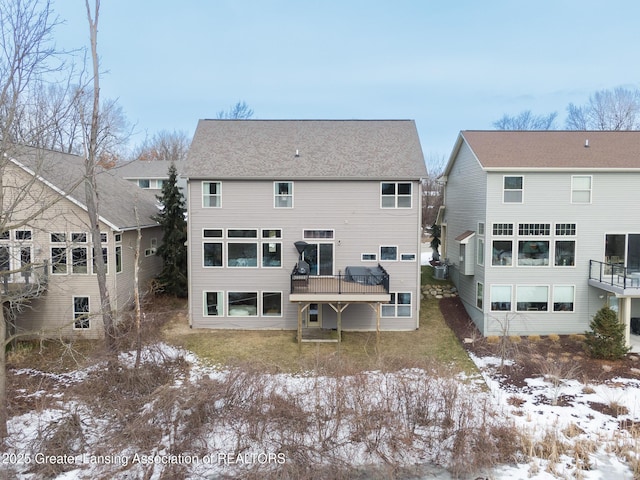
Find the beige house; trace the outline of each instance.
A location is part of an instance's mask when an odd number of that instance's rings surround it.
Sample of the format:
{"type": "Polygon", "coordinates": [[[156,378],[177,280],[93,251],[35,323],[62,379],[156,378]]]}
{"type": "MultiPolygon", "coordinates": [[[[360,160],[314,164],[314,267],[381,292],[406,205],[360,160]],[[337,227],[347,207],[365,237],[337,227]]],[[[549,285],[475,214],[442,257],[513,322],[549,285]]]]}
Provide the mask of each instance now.
{"type": "Polygon", "coordinates": [[[312,336],[316,332],[350,330],[413,330],[418,328],[420,296],[421,180],[427,173],[414,121],[405,120],[201,120],[198,125],[187,159],[189,244],[190,324],[194,327],[242,329],[296,329],[312,336]]]}
{"type": "MultiPolygon", "coordinates": [[[[2,176],[3,216],[0,233],[0,286],[3,305],[8,316],[10,331],[66,337],[98,338],[104,334],[99,314],[100,301],[93,259],[93,242],[88,228],[83,177],[83,158],[73,155],[31,148],[21,148],[4,157],[2,176]]],[[[161,270],[161,259],[154,254],[162,236],[161,228],[150,217],[158,212],[154,195],[131,186],[129,182],[107,170],[100,170],[97,179],[102,249],[107,267],[107,281],[113,307],[120,313],[131,307],[133,296],[135,251],[138,226],[142,233],[139,275],[141,291],[147,289],[150,281],[161,270]]]]}

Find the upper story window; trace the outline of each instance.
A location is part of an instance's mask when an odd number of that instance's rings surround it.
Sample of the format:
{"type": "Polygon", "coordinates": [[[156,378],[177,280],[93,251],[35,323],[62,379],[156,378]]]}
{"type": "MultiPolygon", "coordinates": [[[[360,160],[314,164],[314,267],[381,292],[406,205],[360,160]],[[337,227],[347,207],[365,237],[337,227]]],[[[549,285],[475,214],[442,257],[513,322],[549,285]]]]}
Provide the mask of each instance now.
{"type": "Polygon", "coordinates": [[[559,223],[555,225],[555,234],[558,236],[576,236],[576,223],[559,223]]]}
{"type": "Polygon", "coordinates": [[[412,208],[412,184],[409,182],[383,182],[381,185],[381,208],[412,208]]]}
{"type": "Polygon", "coordinates": [[[274,182],[274,208],[293,208],[293,182],[274,182]]]}
{"type": "Polygon", "coordinates": [[[148,179],[138,179],[138,186],[141,188],[145,189],[149,189],[150,187],[150,180],[148,179]]]}
{"type": "Polygon", "coordinates": [[[581,175],[572,176],[571,199],[571,203],[591,203],[592,193],[592,176],[588,175],[580,176],[581,175]]]}
{"type": "Polygon", "coordinates": [[[513,223],[494,223],[492,226],[492,234],[495,236],[513,236],[513,223]]]}
{"type": "Polygon", "coordinates": [[[503,203],[523,203],[523,176],[503,176],[503,203]]]}
{"type": "Polygon", "coordinates": [[[525,236],[550,236],[550,224],[546,223],[522,223],[518,225],[518,235],[525,236]]]}
{"type": "Polygon", "coordinates": [[[202,182],[203,202],[203,207],[208,208],[221,208],[221,182],[202,182]]]}

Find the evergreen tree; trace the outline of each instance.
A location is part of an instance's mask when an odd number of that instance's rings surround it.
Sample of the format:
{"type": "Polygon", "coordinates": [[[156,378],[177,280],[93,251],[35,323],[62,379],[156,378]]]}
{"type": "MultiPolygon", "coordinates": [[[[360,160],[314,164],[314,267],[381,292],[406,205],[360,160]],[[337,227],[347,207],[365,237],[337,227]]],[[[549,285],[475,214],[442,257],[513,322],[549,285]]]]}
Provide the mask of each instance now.
{"type": "Polygon", "coordinates": [[[614,360],[622,358],[630,349],[626,346],[625,339],[625,334],[626,326],[618,320],[616,312],[605,306],[597,312],[590,324],[591,331],[586,333],[586,342],[587,349],[592,357],[597,358],[614,360]]]}
{"type": "Polygon", "coordinates": [[[173,162],[169,169],[169,179],[163,183],[162,195],[157,197],[162,205],[161,213],[154,218],[159,222],[163,229],[163,241],[157,250],[156,254],[162,257],[164,263],[162,271],[157,278],[164,292],[181,297],[186,297],[188,292],[187,275],[187,253],[186,249],[187,229],[185,214],[186,210],[183,196],[177,185],[177,171],[173,162]]]}

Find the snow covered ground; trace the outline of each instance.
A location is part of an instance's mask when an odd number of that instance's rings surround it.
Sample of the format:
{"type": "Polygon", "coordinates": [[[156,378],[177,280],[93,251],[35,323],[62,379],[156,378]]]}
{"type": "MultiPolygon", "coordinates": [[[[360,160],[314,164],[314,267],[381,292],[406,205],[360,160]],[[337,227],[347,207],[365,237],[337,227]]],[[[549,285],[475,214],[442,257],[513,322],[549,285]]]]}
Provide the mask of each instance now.
{"type": "MultiPolygon", "coordinates": [[[[188,365],[187,374],[177,377],[172,388],[188,397],[197,395],[197,387],[205,381],[218,383],[225,395],[211,397],[206,405],[215,424],[204,438],[207,450],[177,450],[177,437],[192,420],[194,407],[186,398],[181,399],[181,408],[171,408],[169,417],[152,417],[149,428],[160,418],[169,425],[161,441],[147,451],[140,451],[131,445],[112,451],[104,450],[102,441],[113,413],[99,417],[79,400],[63,399],[62,389],[27,393],[31,400],[53,396],[39,408],[10,419],[8,449],[3,455],[3,468],[19,479],[54,478],[58,480],[105,478],[166,478],[168,464],[174,463],[184,468],[181,478],[218,478],[222,475],[240,476],[247,465],[262,466],[271,472],[289,462],[289,454],[278,450],[294,437],[311,451],[330,452],[329,458],[318,458],[318,462],[343,462],[354,465],[385,464],[385,455],[402,455],[401,463],[414,467],[423,463],[428,472],[414,478],[453,478],[445,469],[430,466],[436,463],[443,465],[451,460],[447,449],[455,435],[438,424],[441,443],[429,442],[428,423],[416,421],[416,412],[442,412],[448,409],[455,428],[478,428],[477,421],[514,424],[522,435],[530,439],[531,450],[513,463],[480,473],[483,477],[499,480],[530,479],[544,480],[557,479],[612,480],[634,478],[629,461],[637,460],[638,438],[619,425],[623,420],[631,424],[640,421],[640,382],[623,378],[606,385],[586,385],[578,381],[548,378],[531,378],[526,389],[505,388],[493,378],[500,359],[473,357],[490,389],[481,389],[479,379],[434,377],[432,372],[414,369],[391,373],[365,372],[356,376],[340,378],[321,376],[310,373],[247,376],[244,383],[236,371],[204,365],[190,352],[162,344],[145,351],[145,363],[160,363],[181,357],[188,365]],[[245,425],[242,418],[222,417],[231,399],[246,396],[262,387],[263,406],[241,406],[257,413],[277,408],[274,397],[286,402],[283,414],[290,422],[298,412],[311,421],[302,428],[291,425],[280,428],[262,426],[260,446],[242,437],[256,438],[255,426],[245,425]],[[83,439],[81,447],[71,442],[72,451],[47,458],[37,449],[51,428],[60,425],[71,414],[77,419],[83,439]],[[418,437],[397,449],[394,425],[386,418],[376,418],[377,407],[401,412],[399,418],[411,425],[418,437]],[[339,402],[361,415],[339,421],[336,406],[339,402]],[[52,462],[65,465],[54,475],[36,469],[52,462]],[[606,415],[592,408],[593,404],[613,406],[619,414],[606,415]],[[333,445],[325,450],[313,450],[319,442],[333,445]],[[478,414],[461,420],[468,411],[474,411],[478,414]],[[362,439],[357,434],[359,429],[367,432],[362,439]],[[572,402],[560,402],[564,398],[571,398],[572,402]],[[239,389],[229,394],[235,384],[239,389]]],[[[60,387],[82,384],[103,365],[46,378],[60,387]]],[[[18,376],[43,376],[42,372],[23,370],[14,372],[18,376]]],[[[121,364],[133,366],[133,354],[121,354],[121,364]]],[[[139,412],[154,408],[152,401],[139,412]]],[[[162,398],[163,394],[158,388],[153,397],[162,398]]]]}

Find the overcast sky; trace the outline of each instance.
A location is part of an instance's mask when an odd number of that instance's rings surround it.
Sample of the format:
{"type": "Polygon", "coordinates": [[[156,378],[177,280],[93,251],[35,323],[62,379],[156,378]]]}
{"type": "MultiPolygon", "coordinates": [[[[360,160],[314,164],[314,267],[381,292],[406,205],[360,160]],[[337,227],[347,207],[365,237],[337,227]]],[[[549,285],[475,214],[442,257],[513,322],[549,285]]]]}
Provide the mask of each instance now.
{"type": "MultiPolygon", "coordinates": [[[[101,92],[104,98],[117,98],[130,121],[136,123],[136,142],[161,130],[183,130],[192,135],[199,118],[215,118],[217,113],[243,99],[260,119],[415,119],[426,159],[448,157],[460,129],[492,129],[492,123],[506,113],[515,115],[528,108],[538,115],[558,111],[558,126],[562,128],[568,103],[584,104],[597,89],[640,88],[640,1],[547,0],[527,1],[513,0],[199,0],[102,0],[99,23],[98,46],[102,67],[101,92]]],[[[67,48],[89,46],[86,12],[83,0],[55,0],[54,10],[66,22],[55,31],[58,46],[67,48]]]]}

